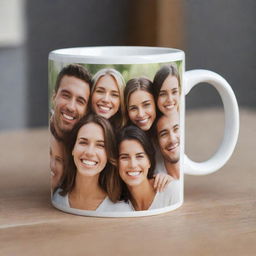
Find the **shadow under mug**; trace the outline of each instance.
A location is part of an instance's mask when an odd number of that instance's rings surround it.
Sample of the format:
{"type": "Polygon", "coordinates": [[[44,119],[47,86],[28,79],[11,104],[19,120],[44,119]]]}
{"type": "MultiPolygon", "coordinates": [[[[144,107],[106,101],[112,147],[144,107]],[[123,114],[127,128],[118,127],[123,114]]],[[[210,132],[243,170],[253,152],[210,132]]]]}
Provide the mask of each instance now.
{"type": "Polygon", "coordinates": [[[234,150],[239,130],[239,113],[236,98],[230,86],[224,78],[214,72],[206,70],[197,70],[185,71],[185,53],[177,49],[152,47],[83,47],[54,50],[49,55],[49,102],[50,150],[52,182],[52,204],[62,211],[79,215],[105,217],[128,217],[153,215],[170,211],[179,207],[183,204],[184,174],[199,175],[209,174],[218,170],[227,162],[234,150]],[[194,86],[202,82],[208,83],[216,88],[223,102],[225,115],[225,127],[223,140],[216,153],[205,162],[195,162],[188,158],[184,151],[185,97],[194,86]]]}

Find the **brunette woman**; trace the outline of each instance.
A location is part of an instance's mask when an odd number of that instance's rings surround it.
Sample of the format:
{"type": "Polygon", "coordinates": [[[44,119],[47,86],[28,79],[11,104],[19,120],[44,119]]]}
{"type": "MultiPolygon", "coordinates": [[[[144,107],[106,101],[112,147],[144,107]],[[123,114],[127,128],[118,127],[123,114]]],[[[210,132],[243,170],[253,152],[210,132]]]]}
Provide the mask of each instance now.
{"type": "Polygon", "coordinates": [[[161,192],[157,192],[154,187],[155,150],[151,142],[144,131],[134,126],[128,126],[122,130],[118,137],[119,159],[119,174],[122,181],[122,199],[129,202],[130,206],[136,211],[143,210],[148,210],[160,208],[172,205],[172,204],[176,203],[175,198],[173,198],[173,188],[171,182],[167,185],[165,190],[161,192]]]}
{"type": "Polygon", "coordinates": [[[153,92],[153,86],[152,82],[148,79],[144,77],[135,78],[128,81],[125,88],[124,93],[126,108],[129,121],[128,123],[133,124],[145,131],[149,132],[156,117],[156,110],[153,92]]]}
{"type": "Polygon", "coordinates": [[[177,68],[173,65],[163,65],[158,71],[155,76],[153,81],[153,85],[155,100],[156,101],[158,110],[163,114],[168,116],[175,112],[179,112],[180,95],[181,91],[180,84],[180,77],[177,68]]]}
{"type": "Polygon", "coordinates": [[[123,202],[118,202],[118,198],[120,197],[120,187],[117,170],[117,162],[116,160],[117,154],[114,134],[110,123],[105,118],[92,114],[81,119],[73,129],[70,136],[70,142],[68,145],[68,154],[67,165],[64,171],[64,178],[60,189],[55,192],[53,199],[54,204],[63,208],[73,208],[83,210],[108,211],[126,211],[131,209],[123,202]]]}

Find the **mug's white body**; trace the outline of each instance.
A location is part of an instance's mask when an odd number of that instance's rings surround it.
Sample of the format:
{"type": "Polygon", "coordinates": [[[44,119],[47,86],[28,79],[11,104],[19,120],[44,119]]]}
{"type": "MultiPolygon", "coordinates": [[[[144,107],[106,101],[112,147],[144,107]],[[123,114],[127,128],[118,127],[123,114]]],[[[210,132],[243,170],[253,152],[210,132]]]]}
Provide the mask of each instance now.
{"type": "MultiPolygon", "coordinates": [[[[136,68],[145,65],[151,65],[154,70],[154,64],[160,65],[178,63],[179,67],[180,90],[179,95],[179,173],[179,179],[172,181],[178,183],[176,187],[178,190],[178,201],[170,205],[166,205],[163,207],[146,210],[112,211],[108,209],[107,211],[84,210],[70,207],[70,206],[59,204],[52,196],[52,202],[55,207],[63,211],[80,215],[106,217],[126,217],[147,216],[171,211],[181,206],[184,200],[184,173],[194,174],[196,175],[205,174],[218,170],[228,160],[235,146],[238,134],[238,110],[235,98],[231,89],[226,85],[222,86],[225,81],[219,80],[218,74],[208,71],[199,71],[185,75],[185,55],[183,51],[175,49],[150,47],[87,47],[83,48],[75,48],[63,49],[52,51],[49,55],[49,62],[50,72],[54,65],[59,71],[64,67],[70,64],[75,63],[88,66],[93,65],[105,66],[130,65],[136,68]],[[223,100],[225,109],[227,116],[233,116],[227,120],[226,129],[226,134],[223,142],[215,156],[207,162],[201,163],[195,163],[187,158],[184,151],[185,139],[184,133],[185,129],[185,96],[194,85],[203,81],[209,82],[214,85],[220,93],[223,100]],[[227,129],[233,134],[228,134],[227,129]]],[[[50,74],[49,79],[52,88],[55,81],[50,74]]],[[[144,72],[141,76],[148,76],[144,72]]],[[[131,80],[133,77],[129,77],[131,80]]]]}

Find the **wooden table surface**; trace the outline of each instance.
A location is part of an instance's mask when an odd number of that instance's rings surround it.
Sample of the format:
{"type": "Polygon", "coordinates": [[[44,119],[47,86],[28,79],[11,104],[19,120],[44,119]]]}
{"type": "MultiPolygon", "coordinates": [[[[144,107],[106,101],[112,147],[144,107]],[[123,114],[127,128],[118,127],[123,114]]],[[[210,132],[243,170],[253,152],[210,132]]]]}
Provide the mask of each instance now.
{"type": "MultiPolygon", "coordinates": [[[[219,171],[211,175],[197,177],[185,176],[185,202],[182,207],[172,212],[156,216],[133,218],[99,218],[75,216],[61,212],[51,206],[50,199],[48,145],[48,133],[46,128],[20,131],[4,132],[0,133],[0,164],[0,255],[128,255],[256,255],[256,156],[255,152],[256,140],[256,112],[245,109],[241,111],[241,128],[239,140],[235,151],[229,162],[219,171]]],[[[187,112],[186,127],[186,146],[188,154],[194,160],[204,160],[213,153],[221,139],[223,126],[223,114],[221,110],[208,109],[204,110],[187,112]]]]}

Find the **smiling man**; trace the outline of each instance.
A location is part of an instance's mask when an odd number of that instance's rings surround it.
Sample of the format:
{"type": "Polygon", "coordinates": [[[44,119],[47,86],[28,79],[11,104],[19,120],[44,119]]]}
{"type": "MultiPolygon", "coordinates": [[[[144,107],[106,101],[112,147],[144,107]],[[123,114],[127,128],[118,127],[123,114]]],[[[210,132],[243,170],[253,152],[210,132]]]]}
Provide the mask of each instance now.
{"type": "Polygon", "coordinates": [[[91,75],[83,66],[76,64],[70,64],[62,69],[57,78],[55,89],[53,96],[53,114],[51,118],[50,125],[51,131],[58,140],[62,140],[65,134],[70,131],[79,120],[86,114],[90,93],[90,89],[92,84],[91,75]]]}
{"type": "Polygon", "coordinates": [[[52,192],[59,187],[63,174],[64,170],[65,156],[65,148],[62,142],[57,140],[53,135],[50,135],[50,162],[51,178],[51,182],[52,192]]]}
{"type": "Polygon", "coordinates": [[[179,179],[180,174],[179,171],[180,148],[180,134],[179,113],[175,112],[171,114],[173,115],[168,116],[168,117],[164,115],[162,116],[158,119],[156,128],[157,132],[158,141],[161,153],[164,159],[164,163],[168,174],[172,176],[175,179],[179,179]]]}

